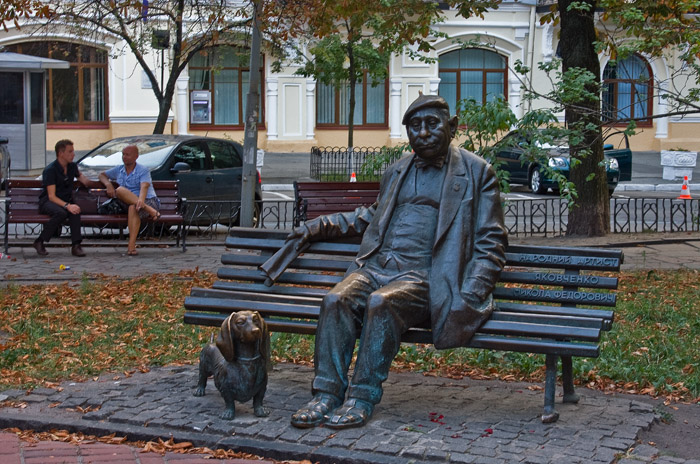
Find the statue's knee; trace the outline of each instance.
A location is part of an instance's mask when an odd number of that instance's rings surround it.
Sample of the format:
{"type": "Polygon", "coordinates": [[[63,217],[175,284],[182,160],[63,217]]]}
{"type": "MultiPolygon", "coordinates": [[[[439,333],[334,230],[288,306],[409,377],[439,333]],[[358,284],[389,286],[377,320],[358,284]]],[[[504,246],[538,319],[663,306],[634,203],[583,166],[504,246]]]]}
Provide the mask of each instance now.
{"type": "Polygon", "coordinates": [[[375,292],[370,295],[368,299],[367,309],[370,315],[381,314],[386,310],[388,297],[384,294],[375,292]]]}
{"type": "Polygon", "coordinates": [[[322,306],[327,307],[334,307],[341,303],[343,300],[343,298],[341,294],[331,292],[326,294],[323,298],[322,302],[322,306]]]}

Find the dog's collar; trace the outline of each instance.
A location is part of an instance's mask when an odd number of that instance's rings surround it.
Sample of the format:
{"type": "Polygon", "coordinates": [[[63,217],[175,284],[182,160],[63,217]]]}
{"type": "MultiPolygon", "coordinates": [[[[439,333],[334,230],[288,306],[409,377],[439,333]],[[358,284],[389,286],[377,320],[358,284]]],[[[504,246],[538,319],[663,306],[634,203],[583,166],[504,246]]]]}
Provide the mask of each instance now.
{"type": "Polygon", "coordinates": [[[252,362],[261,359],[261,355],[258,354],[257,356],[253,357],[239,357],[238,356],[237,361],[242,362],[252,362]]]}

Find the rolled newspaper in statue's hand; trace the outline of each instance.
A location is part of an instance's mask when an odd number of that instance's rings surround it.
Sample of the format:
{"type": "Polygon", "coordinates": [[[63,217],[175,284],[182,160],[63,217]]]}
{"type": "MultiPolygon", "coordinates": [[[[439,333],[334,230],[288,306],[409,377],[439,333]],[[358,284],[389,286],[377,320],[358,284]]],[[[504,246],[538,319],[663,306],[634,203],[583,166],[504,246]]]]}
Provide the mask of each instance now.
{"type": "Polygon", "coordinates": [[[271,287],[273,284],[290,264],[295,259],[309,248],[310,244],[306,242],[297,250],[298,243],[302,241],[301,239],[297,239],[293,240],[289,240],[273,255],[258,268],[267,275],[267,279],[265,280],[264,284],[271,287]]]}

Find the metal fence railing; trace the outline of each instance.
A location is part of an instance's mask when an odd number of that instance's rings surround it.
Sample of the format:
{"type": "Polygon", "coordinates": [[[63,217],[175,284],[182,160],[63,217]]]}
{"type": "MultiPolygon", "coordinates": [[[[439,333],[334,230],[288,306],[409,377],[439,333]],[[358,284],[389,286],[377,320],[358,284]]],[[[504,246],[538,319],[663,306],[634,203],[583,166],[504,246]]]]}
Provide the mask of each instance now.
{"type": "Polygon", "coordinates": [[[356,147],[351,152],[345,147],[312,147],[310,154],[310,178],[320,181],[349,181],[352,173],[356,174],[357,181],[379,181],[386,168],[397,159],[406,150],[404,145],[391,148],[383,147],[378,148],[356,147]],[[367,166],[371,161],[372,167],[367,166]]]}
{"type": "MultiPolygon", "coordinates": [[[[669,198],[611,198],[611,233],[628,234],[650,232],[670,233],[687,232],[700,232],[700,199],[684,200],[669,198]]],[[[506,226],[510,235],[514,237],[541,236],[548,237],[565,235],[569,211],[566,202],[557,197],[532,199],[510,199],[504,202],[504,213],[506,226]]],[[[188,211],[186,225],[188,236],[204,240],[221,240],[235,223],[233,219],[237,216],[239,204],[235,202],[188,201],[188,211]]],[[[265,200],[259,203],[258,214],[258,227],[270,229],[292,229],[294,222],[294,200],[265,200]]],[[[24,237],[35,237],[40,233],[41,224],[10,224],[9,236],[13,239],[24,237]]],[[[84,227],[84,236],[90,238],[124,238],[124,230],[109,228],[84,227]]],[[[158,238],[170,238],[175,228],[145,229],[143,234],[158,238]]],[[[0,236],[4,236],[5,226],[5,202],[0,197],[0,236]]]]}

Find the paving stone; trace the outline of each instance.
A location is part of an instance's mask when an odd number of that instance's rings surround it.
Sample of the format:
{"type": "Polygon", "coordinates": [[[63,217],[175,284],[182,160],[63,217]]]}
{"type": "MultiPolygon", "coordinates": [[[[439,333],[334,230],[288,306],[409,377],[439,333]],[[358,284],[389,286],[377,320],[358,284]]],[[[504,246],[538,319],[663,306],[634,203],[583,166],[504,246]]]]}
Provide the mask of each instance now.
{"type": "Polygon", "coordinates": [[[630,446],[634,444],[634,442],[630,440],[625,440],[610,438],[606,438],[601,441],[600,444],[605,447],[615,449],[621,451],[627,450],[630,446]]]}
{"type": "Polygon", "coordinates": [[[617,455],[621,454],[620,450],[613,449],[605,447],[598,447],[595,452],[594,457],[599,460],[604,461],[612,462],[617,455]]]}
{"type": "Polygon", "coordinates": [[[468,464],[473,464],[476,457],[468,454],[460,453],[451,453],[450,456],[449,462],[453,463],[468,464]]]}
{"type": "Polygon", "coordinates": [[[21,401],[29,403],[39,403],[48,401],[48,397],[44,395],[33,394],[29,394],[21,398],[21,401]]]}
{"type": "Polygon", "coordinates": [[[495,448],[488,448],[480,446],[471,446],[466,449],[471,454],[479,456],[488,456],[493,457],[497,455],[495,448]]]}
{"type": "Polygon", "coordinates": [[[679,458],[668,456],[661,456],[653,462],[655,463],[653,464],[687,464],[685,460],[681,458],[679,458]]]}
{"type": "Polygon", "coordinates": [[[311,431],[311,429],[301,429],[290,426],[284,426],[282,433],[277,436],[278,440],[297,442],[305,435],[311,431]]]}
{"type": "Polygon", "coordinates": [[[402,457],[409,458],[422,459],[425,451],[425,449],[421,446],[412,445],[405,448],[401,454],[402,457]]]}
{"type": "Polygon", "coordinates": [[[229,423],[223,421],[219,421],[221,422],[212,423],[207,426],[205,430],[208,433],[218,434],[225,435],[231,435],[235,432],[238,436],[239,433],[233,425],[229,423]]]}
{"type": "Polygon", "coordinates": [[[653,405],[644,402],[636,401],[631,401],[629,405],[629,411],[635,413],[653,413],[653,405]]]}
{"type": "Polygon", "coordinates": [[[474,459],[474,464],[503,464],[507,462],[502,459],[498,458],[481,456],[477,456],[475,460],[474,459]]]}
{"type": "MultiPolygon", "coordinates": [[[[355,443],[356,439],[344,438],[336,436],[327,440],[324,445],[327,446],[332,447],[347,448],[351,448],[354,443],[355,443]]],[[[388,446],[396,446],[402,449],[403,447],[396,445],[385,445],[388,446]]],[[[385,446],[384,444],[382,448],[385,446]]]]}
{"type": "Polygon", "coordinates": [[[505,452],[503,453],[499,453],[497,457],[505,462],[510,463],[518,463],[524,460],[524,456],[522,454],[518,453],[509,453],[505,452]]]}
{"type": "Polygon", "coordinates": [[[659,454],[659,450],[655,447],[645,444],[637,444],[631,452],[630,455],[637,457],[652,457],[659,454]]]}

